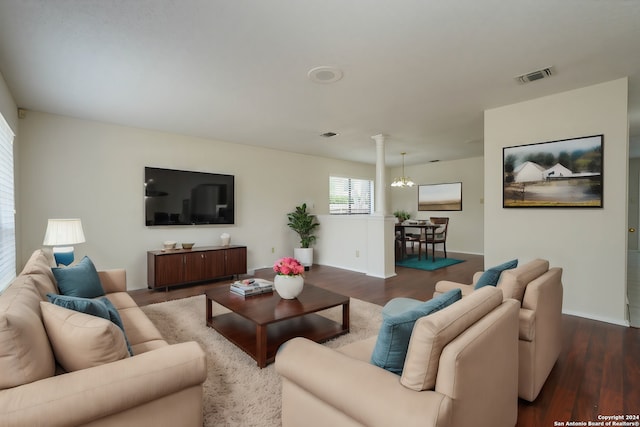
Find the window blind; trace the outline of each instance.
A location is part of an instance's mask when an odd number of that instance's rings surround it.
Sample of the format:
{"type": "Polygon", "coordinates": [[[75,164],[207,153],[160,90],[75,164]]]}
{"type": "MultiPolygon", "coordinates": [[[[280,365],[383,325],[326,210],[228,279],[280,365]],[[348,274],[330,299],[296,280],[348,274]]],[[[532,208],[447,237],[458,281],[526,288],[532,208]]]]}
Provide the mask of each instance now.
{"type": "Polygon", "coordinates": [[[330,177],[330,189],[329,202],[330,206],[329,213],[337,215],[348,215],[371,214],[373,210],[373,181],[369,180],[340,177],[330,177]]]}
{"type": "Polygon", "coordinates": [[[15,218],[14,189],[14,178],[13,145],[14,134],[3,116],[0,113],[0,293],[9,285],[16,275],[15,218]]]}

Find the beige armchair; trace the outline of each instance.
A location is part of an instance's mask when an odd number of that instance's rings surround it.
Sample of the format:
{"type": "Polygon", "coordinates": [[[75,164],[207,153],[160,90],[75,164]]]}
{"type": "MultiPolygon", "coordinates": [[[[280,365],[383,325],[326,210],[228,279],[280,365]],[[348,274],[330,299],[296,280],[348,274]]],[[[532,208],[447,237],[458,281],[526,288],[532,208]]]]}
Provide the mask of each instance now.
{"type": "Polygon", "coordinates": [[[517,328],[518,304],[512,300],[503,300],[501,292],[492,287],[477,292],[437,312],[418,319],[413,329],[403,370],[400,376],[372,364],[370,360],[377,337],[359,341],[336,350],[324,346],[303,338],[294,338],[281,347],[276,357],[276,370],[283,378],[282,401],[282,426],[410,426],[485,427],[515,426],[517,419],[517,328]]]}
{"type": "MultiPolygon", "coordinates": [[[[505,299],[514,298],[521,304],[519,316],[519,397],[531,402],[536,399],[560,354],[562,343],[562,302],[563,298],[562,269],[558,267],[550,268],[547,260],[537,259],[513,269],[504,271],[496,287],[503,291],[505,299]]],[[[461,289],[463,297],[474,294],[474,287],[483,272],[478,272],[474,276],[472,285],[466,285],[449,281],[441,281],[436,284],[434,297],[455,288],[461,289]]]]}

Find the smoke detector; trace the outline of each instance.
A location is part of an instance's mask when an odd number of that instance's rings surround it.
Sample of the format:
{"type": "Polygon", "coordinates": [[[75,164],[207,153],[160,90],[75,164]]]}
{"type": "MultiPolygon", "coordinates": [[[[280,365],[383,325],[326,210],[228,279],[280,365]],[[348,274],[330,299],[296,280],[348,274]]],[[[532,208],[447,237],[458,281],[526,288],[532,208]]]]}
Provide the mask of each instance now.
{"type": "Polygon", "coordinates": [[[548,67],[543,69],[534,71],[515,77],[516,81],[522,84],[529,83],[538,80],[546,78],[551,77],[554,73],[553,67],[548,67]]]}
{"type": "Polygon", "coordinates": [[[307,74],[309,79],[315,83],[326,84],[333,83],[339,81],[343,76],[343,72],[339,69],[334,67],[328,66],[322,66],[311,69],[307,74]]]}

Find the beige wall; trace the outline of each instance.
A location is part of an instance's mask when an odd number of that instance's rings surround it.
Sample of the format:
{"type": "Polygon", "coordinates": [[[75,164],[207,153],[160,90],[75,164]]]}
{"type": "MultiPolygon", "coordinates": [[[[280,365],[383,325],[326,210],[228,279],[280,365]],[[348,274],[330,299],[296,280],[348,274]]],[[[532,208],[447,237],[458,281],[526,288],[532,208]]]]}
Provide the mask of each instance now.
{"type": "MultiPolygon", "coordinates": [[[[298,239],[286,226],[286,212],[304,201],[313,206],[314,213],[327,214],[328,177],[333,174],[375,179],[375,166],[312,157],[241,145],[106,124],[35,112],[18,121],[16,108],[4,82],[0,81],[0,109],[10,123],[19,125],[16,155],[19,265],[42,243],[47,217],[82,217],[88,242],[77,247],[78,257],[88,253],[100,268],[126,267],[130,289],[146,287],[146,250],[158,248],[163,240],[194,241],[198,245],[217,244],[220,233],[230,232],[233,243],[246,244],[249,249],[248,269],[267,267],[278,257],[290,254],[298,239]],[[148,228],[143,225],[142,170],[146,165],[236,174],[237,225],[176,228],[148,228]]],[[[524,261],[541,256],[564,268],[564,312],[624,324],[625,254],[627,239],[627,81],[620,80],[487,111],[485,121],[485,157],[405,167],[407,172],[418,184],[463,181],[463,212],[446,212],[453,220],[448,250],[485,254],[487,266],[515,256],[524,261]],[[599,133],[605,133],[605,208],[593,210],[558,210],[502,209],[501,179],[502,147],[599,133]]],[[[406,209],[419,218],[427,218],[431,212],[417,212],[417,189],[388,189],[389,210],[406,209]]],[[[342,247],[321,244],[318,260],[327,259],[331,252],[342,247]]],[[[355,247],[351,267],[365,266],[355,247]]],[[[394,177],[398,170],[390,170],[387,176],[394,177]]],[[[328,241],[341,236],[324,236],[328,241]]]]}
{"type": "MultiPolygon", "coordinates": [[[[367,242],[368,223],[362,218],[329,218],[328,213],[328,180],[330,175],[375,179],[375,166],[334,160],[120,126],[30,111],[19,122],[21,135],[20,154],[20,183],[17,193],[23,196],[17,205],[18,215],[24,225],[19,236],[18,264],[24,263],[33,250],[41,246],[48,217],[81,217],[88,242],[76,247],[77,258],[88,254],[100,268],[127,268],[129,289],[146,287],[146,251],[159,248],[164,240],[192,241],[199,245],[216,245],[223,231],[232,235],[232,243],[248,245],[248,270],[270,266],[279,257],[291,254],[298,241],[297,236],[286,227],[286,213],[304,201],[327,223],[325,229],[320,228],[315,260],[319,263],[369,273],[369,257],[376,255],[367,242]],[[144,226],[142,186],[144,166],[153,166],[234,174],[236,178],[236,224],[232,226],[215,226],[156,228],[144,226]],[[338,225],[345,221],[350,224],[347,235],[338,225]]],[[[448,248],[452,251],[480,253],[482,249],[482,178],[482,158],[415,166],[415,179],[420,183],[464,180],[464,212],[449,212],[453,223],[448,248]]],[[[400,204],[417,208],[417,189],[413,188],[414,195],[387,187],[388,200],[401,198],[400,204]]],[[[419,214],[428,218],[428,211],[419,214]]]]}
{"type": "Polygon", "coordinates": [[[634,158],[629,160],[628,203],[629,201],[628,212],[628,227],[632,227],[637,231],[628,234],[628,250],[638,250],[639,248],[638,240],[640,235],[640,177],[640,158],[634,158]]]}
{"type": "MultiPolygon", "coordinates": [[[[20,184],[17,191],[22,196],[17,209],[23,224],[19,239],[23,246],[17,257],[24,263],[34,249],[41,247],[48,218],[81,217],[87,242],[76,247],[77,258],[88,254],[99,268],[127,268],[129,289],[146,288],[146,251],[160,248],[163,241],[194,242],[198,245],[217,245],[222,232],[230,233],[232,243],[248,245],[248,269],[271,266],[278,257],[292,255],[292,248],[298,245],[297,235],[286,226],[286,213],[305,201],[315,214],[328,213],[328,181],[331,174],[375,179],[375,166],[327,159],[241,145],[119,126],[36,112],[28,112],[25,118],[20,120],[20,184]],[[232,226],[210,226],[161,228],[145,227],[144,222],[143,183],[144,166],[152,166],[233,174],[236,180],[236,224],[232,226]]],[[[340,245],[339,236],[322,236],[340,245]]]]}
{"type": "MultiPolygon", "coordinates": [[[[408,211],[414,219],[427,219],[431,216],[446,216],[450,218],[450,227],[447,238],[447,250],[453,252],[472,253],[479,254],[483,253],[484,235],[483,223],[484,219],[484,189],[483,182],[484,166],[482,157],[473,158],[451,161],[446,161],[419,165],[405,166],[405,174],[410,177],[418,185],[457,182],[462,182],[462,194],[463,211],[441,211],[437,212],[417,210],[418,192],[418,187],[406,188],[390,188],[390,195],[391,205],[390,214],[399,209],[408,211]]],[[[389,175],[391,178],[401,174],[400,168],[391,171],[389,175]]]]}
{"type": "Polygon", "coordinates": [[[627,106],[628,82],[626,78],[486,111],[485,116],[484,162],[485,174],[485,265],[493,265],[512,258],[519,258],[522,263],[538,257],[549,259],[552,265],[564,268],[564,312],[620,324],[626,324],[625,305],[626,280],[628,141],[627,106]],[[604,209],[502,209],[502,147],[584,136],[604,133],[604,209]]]}

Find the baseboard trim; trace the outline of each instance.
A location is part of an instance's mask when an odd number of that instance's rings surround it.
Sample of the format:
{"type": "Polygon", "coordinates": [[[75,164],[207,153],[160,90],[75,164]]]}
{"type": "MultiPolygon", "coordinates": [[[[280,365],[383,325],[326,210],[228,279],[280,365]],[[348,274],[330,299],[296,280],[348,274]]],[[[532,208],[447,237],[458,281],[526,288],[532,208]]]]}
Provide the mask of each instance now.
{"type": "Polygon", "coordinates": [[[626,320],[615,319],[607,317],[597,316],[587,313],[577,312],[569,310],[563,310],[563,314],[575,316],[589,319],[607,323],[613,324],[626,327],[630,326],[628,321],[626,320]]]}

